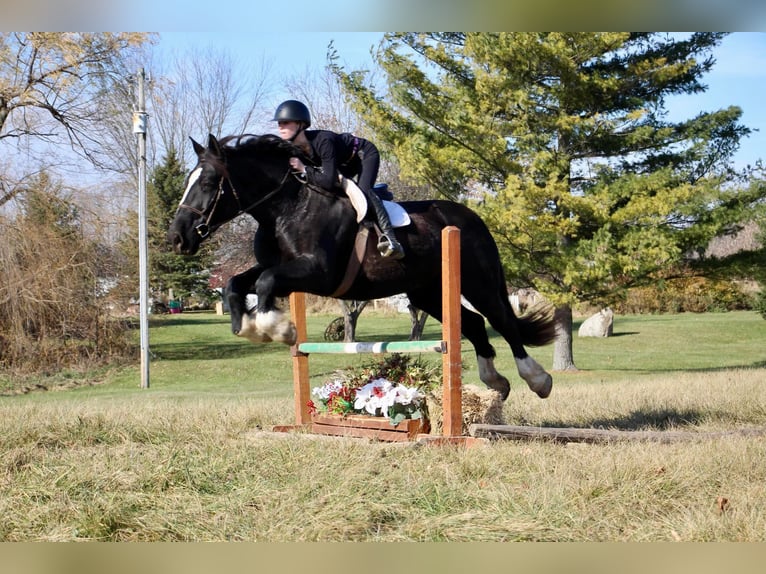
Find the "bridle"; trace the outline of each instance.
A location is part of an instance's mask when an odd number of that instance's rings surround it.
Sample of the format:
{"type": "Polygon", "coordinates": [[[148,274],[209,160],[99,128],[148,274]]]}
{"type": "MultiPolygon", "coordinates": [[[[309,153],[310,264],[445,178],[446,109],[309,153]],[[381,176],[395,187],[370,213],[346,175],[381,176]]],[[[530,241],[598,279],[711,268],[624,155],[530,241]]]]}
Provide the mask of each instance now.
{"type": "Polygon", "coordinates": [[[235,218],[241,214],[249,211],[269,199],[281,190],[292,172],[292,168],[288,167],[287,171],[275,188],[256,201],[244,208],[243,207],[239,196],[227,172],[221,176],[214,199],[207,209],[201,210],[187,204],[181,203],[178,209],[185,208],[200,216],[205,218],[205,221],[195,226],[195,230],[202,240],[206,239],[214,229],[218,228],[222,224],[235,218]],[[224,193],[224,183],[227,183],[229,188],[237,203],[238,207],[238,212],[230,218],[216,225],[212,229],[210,223],[219,202],[224,193]]]}

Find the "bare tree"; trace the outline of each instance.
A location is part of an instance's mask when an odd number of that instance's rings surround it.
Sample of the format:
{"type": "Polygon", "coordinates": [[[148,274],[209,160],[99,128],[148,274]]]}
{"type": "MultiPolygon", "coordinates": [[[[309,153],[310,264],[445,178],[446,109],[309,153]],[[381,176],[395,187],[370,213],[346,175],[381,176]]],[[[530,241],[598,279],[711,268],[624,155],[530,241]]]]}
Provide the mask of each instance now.
{"type": "Polygon", "coordinates": [[[23,173],[40,170],[39,165],[48,166],[73,161],[65,155],[72,152],[87,159],[90,164],[99,168],[108,167],[110,162],[101,145],[105,115],[99,103],[116,79],[128,75],[128,64],[151,38],[143,33],[0,33],[0,141],[6,158],[15,153],[13,174],[5,171],[4,186],[0,191],[0,206],[12,199],[24,188],[8,182],[24,179],[23,173]]]}
{"type": "Polygon", "coordinates": [[[258,114],[264,114],[263,101],[268,94],[271,83],[271,64],[263,58],[255,63],[241,64],[229,52],[212,47],[191,49],[174,55],[168,68],[164,69],[158,67],[153,73],[151,84],[151,113],[156,140],[154,144],[162,154],[174,148],[182,163],[187,164],[191,158],[187,155],[190,150],[189,137],[205,138],[209,132],[218,136],[230,133],[237,134],[253,131],[253,124],[260,124],[258,114]]]}

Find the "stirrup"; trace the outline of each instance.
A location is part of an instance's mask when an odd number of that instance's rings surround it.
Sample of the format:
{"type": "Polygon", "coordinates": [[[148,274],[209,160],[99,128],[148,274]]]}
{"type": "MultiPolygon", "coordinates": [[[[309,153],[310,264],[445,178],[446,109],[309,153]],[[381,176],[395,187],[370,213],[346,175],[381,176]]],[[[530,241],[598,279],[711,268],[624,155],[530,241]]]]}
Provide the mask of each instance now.
{"type": "Polygon", "coordinates": [[[404,258],[405,254],[401,245],[394,239],[384,234],[382,234],[379,239],[377,246],[377,248],[382,257],[389,257],[397,260],[404,258]]]}

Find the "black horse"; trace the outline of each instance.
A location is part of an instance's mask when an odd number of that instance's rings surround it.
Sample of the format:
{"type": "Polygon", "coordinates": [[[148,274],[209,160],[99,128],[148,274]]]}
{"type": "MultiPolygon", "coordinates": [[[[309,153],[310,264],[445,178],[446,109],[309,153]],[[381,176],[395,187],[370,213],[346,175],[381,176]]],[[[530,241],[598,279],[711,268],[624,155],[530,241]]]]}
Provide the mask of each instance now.
{"type": "Polygon", "coordinates": [[[344,280],[359,226],[351,202],[337,193],[307,185],[292,174],[288,158],[301,154],[297,148],[275,136],[229,136],[219,141],[210,134],[207,148],[192,140],[199,161],[189,175],[183,197],[167,236],[178,254],[194,254],[210,232],[242,213],[249,213],[259,224],[254,239],[255,266],[229,280],[225,294],[230,307],[233,333],[256,342],[272,340],[294,345],[297,331],[287,315],[275,306],[275,299],[297,291],[351,300],[370,300],[405,292],[413,306],[442,321],[441,250],[441,229],[453,225],[461,230],[461,294],[478,313],[461,306],[462,333],[473,345],[477,355],[480,379],[506,399],[510,391],[509,381],[494,368],[495,351],[489,341],[483,317],[510,344],[520,375],[541,398],[549,396],[553,378],[527,353],[524,347],[549,344],[555,336],[555,325],[549,308],[517,319],[510,304],[496,243],[482,220],[471,209],[459,203],[442,200],[401,202],[412,223],[395,231],[407,254],[403,260],[392,260],[379,256],[373,240],[367,242],[364,258],[350,285],[337,293],[344,280]],[[252,314],[245,308],[245,296],[251,292],[257,295],[257,306],[252,314]]]}

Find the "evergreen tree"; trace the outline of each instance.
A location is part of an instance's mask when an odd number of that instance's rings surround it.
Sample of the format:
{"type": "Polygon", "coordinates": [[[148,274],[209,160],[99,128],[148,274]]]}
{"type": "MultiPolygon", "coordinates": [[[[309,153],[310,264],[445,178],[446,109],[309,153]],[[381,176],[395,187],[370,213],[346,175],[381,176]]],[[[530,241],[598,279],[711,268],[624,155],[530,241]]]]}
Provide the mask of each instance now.
{"type": "Polygon", "coordinates": [[[204,299],[212,296],[208,284],[213,240],[211,238],[196,255],[191,257],[176,255],[167,241],[167,233],[183,194],[185,179],[185,171],[179,160],[175,150],[171,149],[166,154],[161,163],[154,169],[147,187],[149,263],[149,284],[155,296],[167,296],[169,289],[173,289],[176,298],[186,298],[193,295],[204,299]]]}
{"type": "Polygon", "coordinates": [[[554,348],[553,370],[576,369],[572,354],[572,306],[579,302],[610,302],[628,287],[652,280],[746,217],[764,196],[762,186],[743,186],[747,174],[733,172],[730,159],[749,129],[739,123],[742,111],[736,105],[678,121],[668,120],[666,98],[705,90],[701,78],[715,64],[710,52],[725,36],[719,33],[694,33],[682,39],[659,33],[391,33],[385,35],[376,57],[387,78],[388,93],[379,98],[363,73],[334,68],[353,104],[364,116],[380,144],[398,157],[403,175],[419,182],[430,182],[449,199],[478,200],[476,206],[498,241],[507,277],[514,286],[534,286],[556,304],[560,335],[554,348]]]}

